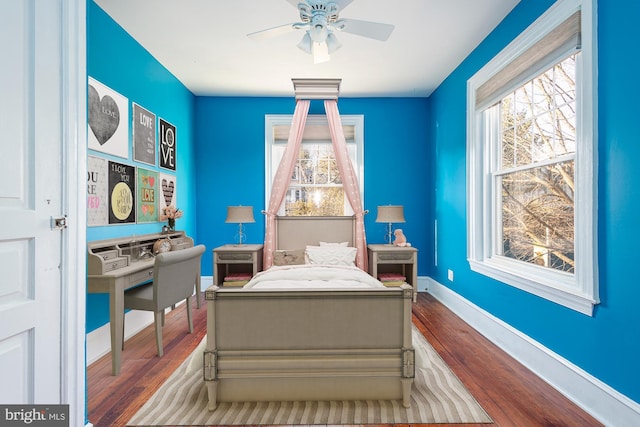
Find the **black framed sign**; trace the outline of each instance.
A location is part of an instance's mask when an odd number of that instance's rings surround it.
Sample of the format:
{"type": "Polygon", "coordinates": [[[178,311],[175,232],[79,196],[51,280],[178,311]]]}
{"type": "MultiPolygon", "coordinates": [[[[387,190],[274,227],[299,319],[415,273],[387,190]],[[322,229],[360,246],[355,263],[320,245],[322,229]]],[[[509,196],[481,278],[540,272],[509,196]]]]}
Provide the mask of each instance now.
{"type": "Polygon", "coordinates": [[[163,168],[175,171],[176,169],[176,152],[177,145],[176,130],[175,126],[160,118],[159,121],[160,144],[159,157],[159,165],[163,168]]]}
{"type": "Polygon", "coordinates": [[[131,223],[135,223],[136,219],[135,188],[135,167],[115,162],[109,161],[109,169],[108,173],[109,187],[109,224],[131,223]]]}

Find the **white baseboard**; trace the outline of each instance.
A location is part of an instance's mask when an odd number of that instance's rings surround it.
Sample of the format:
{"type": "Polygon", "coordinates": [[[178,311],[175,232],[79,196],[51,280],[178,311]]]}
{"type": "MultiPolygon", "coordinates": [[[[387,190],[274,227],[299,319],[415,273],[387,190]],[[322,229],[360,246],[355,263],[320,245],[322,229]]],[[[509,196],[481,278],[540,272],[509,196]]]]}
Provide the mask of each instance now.
{"type": "Polygon", "coordinates": [[[632,400],[521,332],[472,303],[450,289],[430,278],[425,278],[428,284],[426,290],[476,330],[548,383],[592,416],[604,424],[611,427],[618,426],[623,427],[640,425],[640,404],[632,400]]]}
{"type": "MultiPolygon", "coordinates": [[[[86,339],[86,354],[87,366],[94,362],[103,356],[111,352],[110,329],[110,324],[108,323],[87,334],[86,339]]],[[[125,313],[125,330],[124,337],[125,341],[136,334],[149,325],[153,324],[154,320],[153,312],[134,310],[125,313]]]]}
{"type": "Polygon", "coordinates": [[[201,289],[203,292],[209,287],[213,285],[213,276],[201,276],[201,289]]]}
{"type": "Polygon", "coordinates": [[[417,281],[418,279],[417,290],[419,292],[427,292],[429,283],[432,280],[428,277],[422,276],[418,276],[417,281]]]}

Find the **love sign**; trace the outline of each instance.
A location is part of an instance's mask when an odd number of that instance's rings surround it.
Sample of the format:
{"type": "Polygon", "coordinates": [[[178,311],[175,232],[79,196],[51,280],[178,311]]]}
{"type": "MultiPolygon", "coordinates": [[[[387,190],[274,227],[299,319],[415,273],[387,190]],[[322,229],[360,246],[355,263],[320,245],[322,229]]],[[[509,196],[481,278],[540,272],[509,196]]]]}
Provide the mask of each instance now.
{"type": "Polygon", "coordinates": [[[159,158],[160,167],[176,171],[176,154],[177,148],[176,131],[176,127],[162,119],[159,119],[160,141],[160,160],[159,158]]]}

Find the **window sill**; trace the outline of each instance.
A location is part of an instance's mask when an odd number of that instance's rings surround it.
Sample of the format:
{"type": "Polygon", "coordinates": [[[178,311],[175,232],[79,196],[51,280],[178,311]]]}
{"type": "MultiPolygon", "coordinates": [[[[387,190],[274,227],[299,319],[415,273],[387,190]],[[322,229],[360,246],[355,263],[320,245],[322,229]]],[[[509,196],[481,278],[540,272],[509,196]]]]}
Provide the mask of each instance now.
{"type": "MultiPolygon", "coordinates": [[[[527,292],[589,316],[593,316],[593,308],[597,301],[592,297],[569,287],[571,282],[565,279],[562,279],[560,274],[557,275],[558,280],[555,280],[556,285],[546,284],[539,280],[533,280],[531,277],[541,278],[540,274],[529,277],[525,275],[527,269],[519,268],[517,270],[506,263],[489,260],[483,261],[469,260],[471,270],[489,277],[511,286],[527,292]]],[[[551,277],[548,273],[546,276],[551,277]]]]}

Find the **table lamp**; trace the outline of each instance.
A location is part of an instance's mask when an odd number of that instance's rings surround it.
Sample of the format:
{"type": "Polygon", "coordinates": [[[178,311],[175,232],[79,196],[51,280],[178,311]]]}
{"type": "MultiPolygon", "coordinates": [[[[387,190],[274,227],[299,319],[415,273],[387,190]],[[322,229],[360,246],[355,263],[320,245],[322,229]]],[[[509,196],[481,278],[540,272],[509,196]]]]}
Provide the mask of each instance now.
{"type": "Polygon", "coordinates": [[[404,223],[405,221],[403,209],[403,206],[395,205],[389,205],[385,206],[377,206],[377,217],[375,222],[388,224],[386,237],[387,245],[392,245],[392,223],[404,223]]]}
{"type": "Polygon", "coordinates": [[[244,245],[243,241],[245,237],[245,233],[243,231],[243,223],[254,223],[255,221],[253,213],[253,206],[227,206],[227,216],[225,222],[228,223],[237,223],[239,228],[238,231],[238,246],[244,245]]]}

